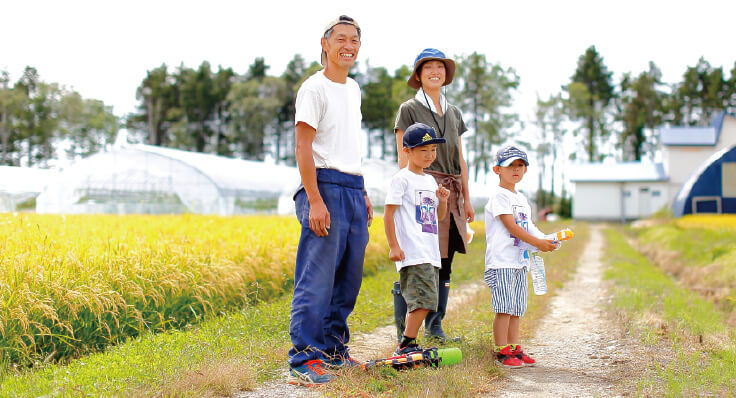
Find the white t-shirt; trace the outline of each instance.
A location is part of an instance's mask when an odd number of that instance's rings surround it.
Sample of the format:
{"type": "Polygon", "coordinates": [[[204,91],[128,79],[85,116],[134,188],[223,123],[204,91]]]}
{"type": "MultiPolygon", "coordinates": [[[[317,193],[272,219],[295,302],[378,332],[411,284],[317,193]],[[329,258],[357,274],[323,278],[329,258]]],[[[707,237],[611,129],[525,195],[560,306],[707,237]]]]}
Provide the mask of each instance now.
{"type": "Polygon", "coordinates": [[[486,240],[487,244],[485,259],[485,268],[524,268],[528,263],[522,259],[522,250],[519,246],[524,242],[510,234],[500,219],[498,215],[507,214],[512,214],[516,224],[537,238],[541,238],[545,235],[533,224],[531,217],[531,208],[525,196],[519,192],[513,192],[501,187],[497,187],[490,197],[485,207],[486,240]]]}
{"type": "Polygon", "coordinates": [[[363,139],[361,137],[361,95],[359,86],[353,79],[348,78],[345,84],[335,82],[328,79],[322,69],[308,78],[301,86],[297,93],[296,104],[295,123],[303,122],[314,128],[316,132],[312,147],[314,161],[316,168],[329,168],[352,174],[361,174],[361,159],[363,139]]]}
{"type": "Polygon", "coordinates": [[[392,177],[385,201],[385,205],[400,205],[394,214],[395,232],[400,247],[405,255],[405,260],[396,262],[397,271],[406,266],[428,263],[436,267],[441,268],[441,260],[438,237],[437,207],[439,203],[436,193],[438,186],[434,177],[427,174],[419,175],[412,172],[406,168],[402,168],[392,177]]]}

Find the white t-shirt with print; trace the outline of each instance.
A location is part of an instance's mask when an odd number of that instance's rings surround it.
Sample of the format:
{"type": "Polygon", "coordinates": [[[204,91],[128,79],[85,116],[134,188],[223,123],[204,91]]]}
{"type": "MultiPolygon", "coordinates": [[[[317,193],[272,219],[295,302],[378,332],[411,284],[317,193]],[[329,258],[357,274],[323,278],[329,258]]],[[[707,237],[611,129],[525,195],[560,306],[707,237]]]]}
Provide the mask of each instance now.
{"type": "Polygon", "coordinates": [[[395,231],[398,243],[405,255],[405,260],[396,262],[397,271],[406,266],[428,263],[436,267],[441,268],[441,258],[439,249],[438,232],[437,207],[439,203],[436,193],[438,186],[435,179],[428,174],[419,175],[403,167],[392,177],[385,201],[385,205],[399,205],[394,215],[395,231]]]}
{"type": "Polygon", "coordinates": [[[484,209],[485,216],[486,236],[487,247],[485,257],[485,269],[498,268],[525,268],[528,262],[522,261],[522,250],[519,245],[524,242],[513,236],[503,224],[499,216],[505,214],[513,215],[516,224],[537,238],[541,238],[545,235],[533,224],[531,216],[531,208],[525,196],[519,192],[513,192],[499,186],[495,188],[484,209]]]}
{"type": "Polygon", "coordinates": [[[348,78],[345,84],[334,82],[327,78],[322,70],[312,75],[303,83],[298,91],[296,101],[295,123],[303,122],[314,128],[316,132],[312,147],[314,161],[316,168],[329,168],[352,174],[361,174],[361,159],[363,140],[361,136],[361,95],[359,86],[353,79],[348,78]]]}

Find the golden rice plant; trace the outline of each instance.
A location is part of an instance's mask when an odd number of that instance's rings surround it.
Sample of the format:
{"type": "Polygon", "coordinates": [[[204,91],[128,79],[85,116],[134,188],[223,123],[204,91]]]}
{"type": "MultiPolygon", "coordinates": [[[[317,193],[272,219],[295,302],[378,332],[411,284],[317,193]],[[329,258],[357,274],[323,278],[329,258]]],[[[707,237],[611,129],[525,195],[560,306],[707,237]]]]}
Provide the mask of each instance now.
{"type": "Polygon", "coordinates": [[[676,221],[676,225],[681,228],[693,228],[716,229],[731,229],[736,230],[736,214],[719,214],[705,215],[699,214],[701,215],[686,215],[676,221]]]}
{"type": "MultiPolygon", "coordinates": [[[[158,331],[188,326],[209,314],[216,314],[289,291],[293,283],[293,272],[300,227],[294,217],[263,216],[225,217],[188,215],[152,216],[0,214],[0,361],[5,365],[12,363],[27,365],[39,361],[71,357],[97,350],[148,330],[158,331]]],[[[370,230],[371,240],[366,254],[365,273],[373,273],[385,260],[386,246],[382,223],[378,219],[370,230]]]]}

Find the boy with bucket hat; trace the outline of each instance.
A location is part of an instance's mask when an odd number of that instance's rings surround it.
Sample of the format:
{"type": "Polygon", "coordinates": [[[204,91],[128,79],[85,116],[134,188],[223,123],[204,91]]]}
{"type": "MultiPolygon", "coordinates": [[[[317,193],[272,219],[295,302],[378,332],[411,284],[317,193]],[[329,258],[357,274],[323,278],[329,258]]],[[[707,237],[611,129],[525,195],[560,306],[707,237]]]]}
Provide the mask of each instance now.
{"type": "Polygon", "coordinates": [[[530,206],[525,196],[514,188],[521,181],[529,164],[526,153],[517,147],[510,144],[498,150],[493,170],[499,177],[499,185],[485,206],[486,236],[486,246],[484,279],[492,293],[492,306],[495,313],[493,328],[496,363],[506,368],[519,368],[525,366],[534,366],[536,361],[524,353],[519,343],[519,323],[527,308],[528,284],[527,280],[528,262],[523,259],[523,252],[527,249],[520,247],[523,241],[545,252],[554,250],[556,246],[552,241],[544,239],[544,235],[532,222],[530,206]]]}
{"type": "MultiPolygon", "coordinates": [[[[408,86],[417,90],[415,97],[403,103],[397,113],[395,125],[399,168],[407,167],[407,158],[402,149],[403,136],[410,125],[419,122],[434,128],[440,138],[444,138],[447,142],[437,148],[437,159],[424,171],[450,191],[448,202],[448,216],[438,224],[438,236],[441,259],[440,280],[438,286],[438,308],[427,315],[425,322],[425,337],[437,338],[441,343],[448,339],[441,324],[446,312],[450,286],[451,265],[455,252],[465,253],[467,246],[467,223],[474,220],[474,211],[469,198],[467,166],[463,156],[461,135],[467,131],[460,110],[447,102],[446,96],[441,93],[441,89],[452,82],[455,74],[455,63],[441,51],[429,47],[421,51],[415,59],[413,71],[407,82],[408,86]]],[[[394,310],[397,329],[397,337],[401,339],[406,311],[406,304],[398,283],[394,283],[394,310]]]]}
{"type": "Polygon", "coordinates": [[[385,201],[384,226],[390,250],[389,254],[390,260],[395,261],[397,270],[400,274],[400,287],[408,309],[405,321],[406,326],[395,354],[402,355],[421,350],[416,341],[419,328],[430,310],[436,311],[438,298],[438,280],[441,264],[438,237],[438,222],[446,216],[449,191],[423,171],[435,161],[438,144],[445,143],[445,138],[438,138],[433,128],[421,123],[415,123],[408,127],[402,139],[402,149],[407,159],[407,166],[399,171],[392,177],[385,201]]]}

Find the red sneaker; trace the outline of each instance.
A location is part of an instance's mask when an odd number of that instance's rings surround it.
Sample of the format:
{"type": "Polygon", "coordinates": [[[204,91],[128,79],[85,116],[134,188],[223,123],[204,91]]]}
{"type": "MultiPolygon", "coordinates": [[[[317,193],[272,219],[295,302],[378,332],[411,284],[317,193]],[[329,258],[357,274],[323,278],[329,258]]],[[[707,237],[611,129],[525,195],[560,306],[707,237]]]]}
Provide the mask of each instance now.
{"type": "Polygon", "coordinates": [[[508,368],[520,368],[524,366],[524,364],[521,359],[517,358],[512,352],[511,345],[508,345],[496,353],[496,363],[501,366],[508,368]]]}
{"type": "Polygon", "coordinates": [[[522,350],[521,345],[516,345],[516,349],[512,350],[511,354],[517,358],[522,362],[524,366],[532,367],[535,366],[536,361],[532,358],[524,353],[522,350]]]}

